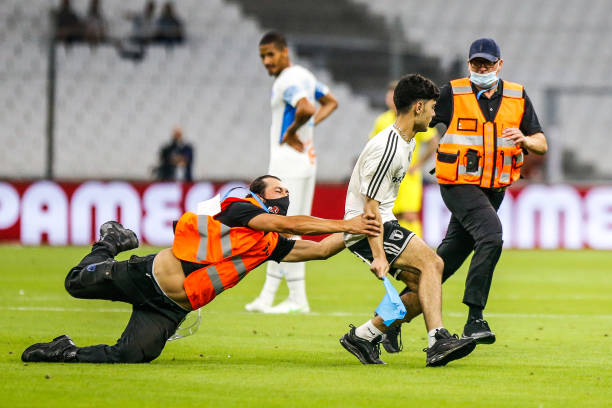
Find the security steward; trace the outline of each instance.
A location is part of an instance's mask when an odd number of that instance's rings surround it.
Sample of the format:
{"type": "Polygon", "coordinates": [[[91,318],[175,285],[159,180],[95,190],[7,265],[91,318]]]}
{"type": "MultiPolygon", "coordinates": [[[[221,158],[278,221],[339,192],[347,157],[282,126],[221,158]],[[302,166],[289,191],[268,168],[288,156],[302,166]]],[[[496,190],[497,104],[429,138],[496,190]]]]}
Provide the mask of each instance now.
{"type": "Polygon", "coordinates": [[[468,63],[469,77],[456,79],[441,88],[441,94],[436,107],[436,115],[429,126],[438,125],[438,130],[447,131],[440,141],[436,156],[435,175],[438,181],[443,201],[452,214],[445,237],[436,252],[444,261],[443,281],[449,278],[463,263],[473,250],[474,252],[467,276],[463,301],[469,308],[469,313],[462,337],[474,337],[478,343],[489,344],[495,342],[495,337],[483,315],[490,289],[494,270],[502,251],[502,226],[497,212],[503,200],[506,188],[519,179],[524,153],[530,152],[541,155],[547,152],[547,143],[532,104],[522,85],[500,79],[500,73],[503,63],[499,47],[492,38],[480,38],[470,45],[468,63]]]}
{"type": "Polygon", "coordinates": [[[380,223],[360,216],[347,220],[330,220],[307,216],[285,216],[289,203],[289,193],[277,177],[266,175],[255,179],[250,187],[251,194],[244,198],[229,197],[221,202],[221,210],[216,216],[200,215],[187,211],[175,224],[175,234],[172,247],[144,257],[133,256],[127,261],[117,261],[113,258],[120,252],[138,247],[138,240],[134,232],[113,221],[102,224],[101,237],[81,262],[70,270],[65,280],[65,289],[76,298],[112,300],[132,304],[132,314],[125,330],[115,345],[99,345],[78,348],[69,336],[63,334],[50,342],[33,344],[22,353],[22,360],[26,362],[40,362],[138,363],[151,361],[160,355],[166,343],[188,313],[206,305],[223,292],[239,283],[250,271],[266,261],[300,262],[316,259],[325,259],[344,249],[343,232],[376,236],[380,231],[380,223]],[[301,235],[313,235],[338,232],[319,242],[286,239],[282,234],[301,235]]]}

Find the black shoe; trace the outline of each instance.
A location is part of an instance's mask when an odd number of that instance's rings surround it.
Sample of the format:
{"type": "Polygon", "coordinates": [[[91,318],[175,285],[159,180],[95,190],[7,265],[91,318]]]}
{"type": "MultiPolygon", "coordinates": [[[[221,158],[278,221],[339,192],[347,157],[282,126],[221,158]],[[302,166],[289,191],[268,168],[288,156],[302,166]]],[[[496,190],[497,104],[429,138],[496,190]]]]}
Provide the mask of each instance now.
{"type": "Polygon", "coordinates": [[[124,227],[119,223],[115,221],[108,221],[101,226],[100,231],[100,242],[106,243],[115,255],[121,252],[137,248],[139,244],[138,238],[134,232],[124,227]]]}
{"type": "Polygon", "coordinates": [[[436,341],[432,347],[422,350],[427,353],[426,364],[428,366],[443,366],[451,361],[465,357],[473,351],[476,345],[475,339],[469,338],[460,338],[455,334],[451,336],[447,329],[442,328],[437,331],[435,335],[436,341]]]}
{"type": "Polygon", "coordinates": [[[380,336],[376,338],[371,342],[358,337],[355,333],[356,328],[352,325],[350,325],[351,328],[349,332],[344,335],[340,340],[341,345],[348,351],[357,357],[361,363],[366,364],[387,364],[379,359],[380,353],[380,336]]]}
{"type": "Polygon", "coordinates": [[[62,335],[47,343],[37,343],[27,348],[22,354],[21,359],[25,362],[71,362],[76,360],[76,356],[77,348],[71,338],[66,335],[62,335]]]}
{"type": "Polygon", "coordinates": [[[465,326],[463,331],[462,338],[473,338],[477,344],[491,344],[495,342],[496,338],[495,334],[491,331],[487,321],[482,319],[476,319],[468,322],[465,326]]]}
{"type": "Polygon", "coordinates": [[[385,333],[381,342],[385,350],[389,353],[398,353],[403,350],[403,345],[401,339],[401,323],[395,327],[389,328],[385,333]]]}

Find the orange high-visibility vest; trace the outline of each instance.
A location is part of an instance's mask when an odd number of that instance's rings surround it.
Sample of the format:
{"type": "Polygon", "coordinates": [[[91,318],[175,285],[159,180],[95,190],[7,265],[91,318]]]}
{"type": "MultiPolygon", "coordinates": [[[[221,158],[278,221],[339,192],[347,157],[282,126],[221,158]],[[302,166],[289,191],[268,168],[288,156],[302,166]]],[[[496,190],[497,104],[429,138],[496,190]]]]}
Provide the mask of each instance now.
{"type": "MultiPolygon", "coordinates": [[[[278,240],[278,233],[259,231],[246,227],[228,227],[210,216],[200,215],[191,212],[187,212],[181,216],[176,225],[172,251],[179,260],[203,264],[202,268],[191,273],[185,278],[184,287],[189,300],[194,310],[204,306],[225,290],[235,286],[250,271],[265,261],[276,247],[278,240]]],[[[255,199],[249,197],[244,199],[229,197],[220,204],[223,211],[230,203],[238,201],[245,201],[261,207],[255,199]]]]}
{"type": "Polygon", "coordinates": [[[520,168],[523,164],[523,153],[521,147],[501,137],[503,129],[512,127],[519,128],[524,112],[523,86],[512,82],[503,81],[502,101],[493,122],[486,121],[472,88],[468,77],[450,81],[453,97],[453,115],[445,135],[441,138],[436,157],[435,174],[440,184],[473,184],[488,188],[506,187],[520,178],[520,168]]]}

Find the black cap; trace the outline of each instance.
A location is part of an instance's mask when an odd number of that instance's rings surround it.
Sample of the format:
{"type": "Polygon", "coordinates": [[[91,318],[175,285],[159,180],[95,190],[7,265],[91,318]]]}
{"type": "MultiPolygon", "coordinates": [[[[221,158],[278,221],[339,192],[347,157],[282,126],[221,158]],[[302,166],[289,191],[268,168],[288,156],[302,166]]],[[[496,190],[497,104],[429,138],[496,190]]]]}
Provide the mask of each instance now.
{"type": "Polygon", "coordinates": [[[481,38],[476,40],[471,44],[469,52],[469,59],[470,61],[475,58],[483,58],[489,61],[494,62],[500,59],[500,48],[493,39],[489,38],[481,38]]]}

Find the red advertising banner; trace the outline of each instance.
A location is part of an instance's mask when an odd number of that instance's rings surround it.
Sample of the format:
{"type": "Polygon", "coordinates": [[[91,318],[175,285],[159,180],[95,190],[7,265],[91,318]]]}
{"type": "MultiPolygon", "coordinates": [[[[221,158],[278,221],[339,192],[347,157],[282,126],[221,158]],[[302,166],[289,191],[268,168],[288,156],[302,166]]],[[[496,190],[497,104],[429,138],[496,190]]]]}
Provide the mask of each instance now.
{"type": "MultiPolygon", "coordinates": [[[[195,211],[198,202],[206,200],[218,193],[223,194],[234,187],[248,187],[245,183],[237,181],[222,183],[201,182],[197,183],[132,183],[120,181],[86,181],[81,183],[44,181],[26,182],[14,182],[0,181],[0,242],[12,241],[30,245],[48,244],[53,245],[87,245],[94,241],[101,224],[109,220],[118,220],[138,234],[141,242],[165,247],[172,242],[172,222],[177,219],[186,211],[195,211]]],[[[346,185],[324,185],[316,187],[313,215],[326,218],[343,218],[346,185]]]]}
{"type": "MultiPolygon", "coordinates": [[[[107,220],[116,219],[138,234],[142,242],[165,247],[172,242],[172,223],[185,211],[194,211],[198,202],[206,200],[235,186],[247,186],[242,182],[215,183],[203,182],[190,184],[174,183],[144,183],[88,181],[78,183],[45,181],[24,182],[0,181],[0,242],[18,242],[28,245],[87,245],[95,240],[100,225],[107,220]]],[[[596,186],[588,188],[578,188],[568,185],[530,185],[523,188],[509,190],[499,212],[504,231],[504,246],[514,248],[578,249],[583,248],[612,249],[612,186],[596,186]]],[[[441,199],[437,184],[425,187],[422,212],[424,239],[432,246],[437,246],[444,235],[450,215],[441,199]]],[[[322,184],[316,186],[312,215],[326,218],[343,218],[346,188],[345,184],[331,185],[322,184]]]]}

